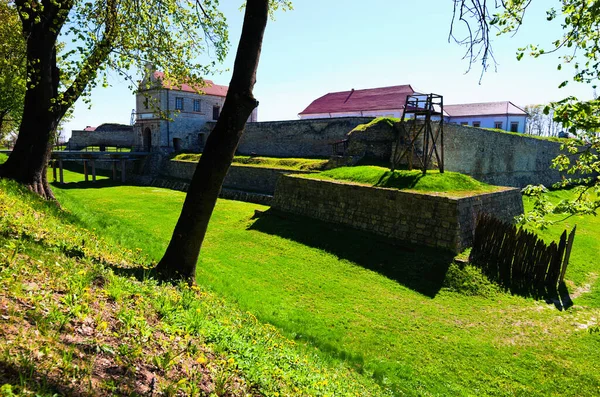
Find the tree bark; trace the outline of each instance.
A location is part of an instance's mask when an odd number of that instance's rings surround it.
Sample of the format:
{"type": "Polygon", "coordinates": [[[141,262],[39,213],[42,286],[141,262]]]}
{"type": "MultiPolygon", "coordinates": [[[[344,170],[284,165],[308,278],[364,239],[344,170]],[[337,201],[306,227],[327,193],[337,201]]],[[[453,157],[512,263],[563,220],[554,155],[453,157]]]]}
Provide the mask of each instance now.
{"type": "Polygon", "coordinates": [[[25,96],[23,114],[16,143],[8,159],[0,168],[0,177],[12,179],[22,184],[47,199],[55,199],[47,180],[47,168],[50,158],[58,124],[68,110],[82,94],[89,82],[95,79],[98,67],[106,60],[112,50],[112,46],[118,32],[117,15],[117,0],[107,0],[103,36],[83,62],[77,75],[69,87],[59,96],[60,72],[57,66],[56,49],[57,38],[74,4],[74,0],[57,0],[37,2],[29,2],[25,0],[15,0],[23,26],[23,32],[26,37],[27,73],[28,78],[25,96]]]}
{"type": "Polygon", "coordinates": [[[56,106],[53,107],[53,99],[57,98],[59,82],[59,72],[56,66],[56,39],[55,35],[49,35],[43,23],[39,23],[23,30],[29,34],[27,41],[27,54],[28,60],[34,60],[38,62],[28,62],[27,71],[32,81],[27,83],[31,86],[26,90],[23,115],[19,130],[19,134],[13,150],[8,159],[0,168],[0,177],[12,179],[22,184],[47,199],[55,199],[47,181],[46,172],[51,152],[53,139],[58,123],[62,115],[57,113],[56,106]]]}
{"type": "Polygon", "coordinates": [[[252,94],[261,51],[263,37],[268,18],[268,0],[247,0],[243,27],[234,65],[233,74],[222,112],[213,131],[208,137],[203,153],[194,173],[180,216],[165,254],[155,269],[161,278],[171,280],[181,279],[191,283],[195,282],[196,267],[202,243],[217,199],[241,137],[247,120],[258,103],[252,94]]]}

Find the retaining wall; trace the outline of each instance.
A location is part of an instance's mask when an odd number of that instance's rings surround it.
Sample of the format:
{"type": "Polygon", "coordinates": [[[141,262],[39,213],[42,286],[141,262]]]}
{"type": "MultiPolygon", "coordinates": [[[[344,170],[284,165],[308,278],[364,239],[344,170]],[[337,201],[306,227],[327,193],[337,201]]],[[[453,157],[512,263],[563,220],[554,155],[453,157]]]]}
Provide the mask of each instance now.
{"type": "Polygon", "coordinates": [[[530,184],[542,184],[549,186],[561,180],[561,173],[554,169],[550,168],[552,161],[560,152],[561,143],[532,138],[525,135],[515,135],[496,132],[483,129],[447,124],[444,128],[444,143],[445,165],[446,170],[464,173],[487,183],[504,186],[523,187],[530,184]]]}
{"type": "Polygon", "coordinates": [[[481,212],[490,213],[505,221],[511,222],[515,216],[523,213],[523,204],[519,189],[504,188],[497,192],[480,194],[469,197],[460,198],[371,187],[332,181],[315,180],[292,175],[287,175],[279,178],[273,201],[273,208],[326,221],[345,225],[393,239],[447,249],[458,252],[471,244],[477,214],[481,212]]]}
{"type": "Polygon", "coordinates": [[[116,146],[133,147],[135,139],[133,130],[119,131],[93,131],[73,130],[72,135],[68,143],[69,146],[72,150],[89,146],[116,146]]]}
{"type": "MultiPolygon", "coordinates": [[[[357,126],[372,121],[374,117],[346,117],[342,118],[313,119],[248,123],[238,147],[238,153],[249,155],[255,153],[265,156],[282,157],[328,157],[331,153],[331,143],[346,139],[346,134],[357,126]]],[[[206,129],[212,130],[214,123],[207,123],[206,129]]]]}
{"type": "MultiPolygon", "coordinates": [[[[272,195],[274,194],[277,181],[280,175],[291,173],[311,173],[306,171],[293,171],[284,169],[257,167],[245,165],[232,164],[224,181],[223,187],[225,188],[251,192],[257,192],[272,195]]],[[[163,164],[160,174],[166,177],[187,181],[191,180],[197,164],[196,162],[189,162],[166,160],[163,164]]]]}

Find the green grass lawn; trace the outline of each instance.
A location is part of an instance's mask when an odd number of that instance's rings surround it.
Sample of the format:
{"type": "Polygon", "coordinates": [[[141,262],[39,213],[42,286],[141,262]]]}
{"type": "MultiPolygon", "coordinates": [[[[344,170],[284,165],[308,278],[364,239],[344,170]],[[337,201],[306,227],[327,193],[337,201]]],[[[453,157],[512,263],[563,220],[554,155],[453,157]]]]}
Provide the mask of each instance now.
{"type": "Polygon", "coordinates": [[[128,250],[107,241],[98,235],[105,231],[81,229],[76,218],[65,213],[52,203],[45,202],[9,181],[0,180],[0,397],[29,396],[52,397],[60,395],[96,396],[118,395],[213,396],[318,396],[347,395],[368,396],[389,395],[372,380],[361,376],[317,350],[285,338],[275,327],[259,323],[252,314],[243,311],[233,302],[197,286],[158,284],[139,270],[137,279],[131,269],[149,263],[142,250],[128,250]]]}
{"type": "MultiPolygon", "coordinates": [[[[235,156],[233,160],[233,164],[260,167],[285,169],[290,170],[296,170],[313,171],[322,170],[325,166],[328,160],[324,159],[290,158],[261,157],[251,156],[235,156]]],[[[202,154],[194,153],[182,153],[175,156],[172,160],[179,161],[198,162],[202,154]]]]}
{"type": "MultiPolygon", "coordinates": [[[[588,396],[600,394],[600,360],[596,360],[600,345],[600,335],[588,332],[587,327],[599,324],[600,304],[597,280],[600,226],[597,218],[587,217],[581,221],[567,277],[575,306],[562,312],[543,302],[503,293],[489,283],[473,268],[460,269],[446,252],[414,246],[393,246],[372,236],[308,219],[267,213],[255,217],[255,210],[265,211],[265,206],[219,199],[204,243],[198,270],[198,283],[255,315],[260,321],[273,324],[286,335],[314,347],[389,388],[395,395],[588,396]]],[[[107,183],[106,187],[82,183],[54,188],[62,205],[88,226],[132,249],[140,248],[156,261],[167,245],[182,204],[184,193],[149,187],[111,186],[107,183]]],[[[557,238],[564,225],[544,232],[546,237],[557,238]]]]}
{"type": "MultiPolygon", "coordinates": [[[[573,216],[565,219],[566,215],[555,214],[550,216],[550,219],[559,222],[545,230],[535,230],[541,237],[548,241],[557,240],[561,233],[566,229],[570,232],[573,227],[578,226],[571,255],[571,263],[567,271],[571,292],[575,291],[578,298],[577,302],[583,305],[589,304],[600,308],[600,283],[597,279],[600,275],[600,218],[596,216],[573,216]],[[580,293],[589,289],[588,293],[580,293]]],[[[573,199],[574,192],[567,189],[547,192],[546,197],[555,203],[565,199],[573,199]]],[[[524,197],[525,211],[532,209],[534,201],[528,197],[524,197]]]]}
{"type": "Polygon", "coordinates": [[[307,178],[345,181],[379,187],[427,192],[464,193],[482,193],[495,191],[500,188],[476,180],[466,175],[454,172],[441,173],[437,170],[428,171],[424,176],[420,170],[399,170],[391,171],[385,167],[369,165],[350,167],[341,167],[321,172],[317,174],[306,175],[307,178]]]}

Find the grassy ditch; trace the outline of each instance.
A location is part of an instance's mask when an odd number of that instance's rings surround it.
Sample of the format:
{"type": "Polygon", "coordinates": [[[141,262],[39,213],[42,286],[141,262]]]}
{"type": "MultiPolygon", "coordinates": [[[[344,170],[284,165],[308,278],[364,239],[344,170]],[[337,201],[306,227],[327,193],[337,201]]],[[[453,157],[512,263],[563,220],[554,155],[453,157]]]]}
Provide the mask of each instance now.
{"type": "MultiPolygon", "coordinates": [[[[328,161],[329,160],[323,159],[289,158],[261,157],[251,156],[235,156],[232,163],[238,165],[244,165],[257,167],[274,168],[293,170],[314,171],[323,170],[328,161]]],[[[175,155],[172,160],[177,161],[198,162],[201,156],[199,153],[183,153],[175,155]]]]}
{"type": "Polygon", "coordinates": [[[391,171],[387,168],[378,166],[357,166],[336,168],[316,174],[307,175],[304,177],[316,179],[344,181],[378,187],[427,192],[460,193],[466,194],[473,193],[481,193],[497,191],[498,187],[480,182],[466,175],[454,172],[441,173],[436,170],[429,171],[424,176],[420,170],[399,170],[391,171]]]}
{"type": "MultiPolygon", "coordinates": [[[[600,334],[595,332],[600,314],[597,254],[600,250],[600,220],[591,216],[582,219],[567,277],[575,306],[566,311],[558,311],[551,304],[508,294],[488,282],[476,268],[457,265],[446,252],[415,246],[393,246],[370,235],[309,219],[265,212],[265,206],[219,199],[204,243],[198,270],[198,283],[205,293],[223,297],[223,302],[251,313],[263,324],[269,324],[304,348],[330,360],[332,367],[341,362],[360,373],[364,382],[375,382],[396,395],[422,396],[451,395],[506,396],[511,395],[543,396],[552,395],[571,396],[596,395],[600,389],[600,362],[593,359],[600,348],[600,334]],[[577,242],[583,235],[589,235],[588,243],[577,242]]],[[[148,187],[110,186],[95,188],[92,184],[79,183],[54,188],[61,204],[83,223],[107,239],[134,250],[139,247],[155,261],[164,252],[183,202],[184,193],[148,187]]],[[[565,225],[561,223],[546,232],[548,238],[556,239],[565,225]]],[[[285,378],[289,369],[279,366],[285,378]]],[[[327,374],[328,383],[337,377],[327,374]]]]}
{"type": "Polygon", "coordinates": [[[140,233],[130,240],[137,248],[126,249],[111,242],[110,229],[87,230],[80,227],[77,216],[39,199],[10,182],[0,181],[0,396],[108,395],[223,396],[237,395],[268,396],[291,395],[383,395],[388,394],[371,380],[363,377],[334,361],[286,338],[274,326],[261,323],[251,314],[242,310],[231,299],[224,299],[204,287],[162,285],[149,278],[143,267],[152,261],[140,247],[144,247],[144,236],[140,233]]]}

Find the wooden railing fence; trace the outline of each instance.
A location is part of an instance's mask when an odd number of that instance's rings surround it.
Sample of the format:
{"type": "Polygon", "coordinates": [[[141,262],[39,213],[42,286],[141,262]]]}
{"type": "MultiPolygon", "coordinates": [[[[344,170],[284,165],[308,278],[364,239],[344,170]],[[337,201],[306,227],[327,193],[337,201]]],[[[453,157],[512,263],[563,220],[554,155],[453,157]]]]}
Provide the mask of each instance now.
{"type": "Polygon", "coordinates": [[[575,233],[576,227],[567,235],[566,229],[562,234],[558,244],[554,241],[548,245],[531,232],[503,222],[487,214],[480,214],[477,223],[474,236],[473,247],[469,259],[472,264],[482,269],[483,273],[492,280],[509,289],[525,293],[538,293],[547,289],[556,289],[559,283],[563,281],[568,264],[575,233]]]}

